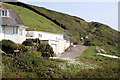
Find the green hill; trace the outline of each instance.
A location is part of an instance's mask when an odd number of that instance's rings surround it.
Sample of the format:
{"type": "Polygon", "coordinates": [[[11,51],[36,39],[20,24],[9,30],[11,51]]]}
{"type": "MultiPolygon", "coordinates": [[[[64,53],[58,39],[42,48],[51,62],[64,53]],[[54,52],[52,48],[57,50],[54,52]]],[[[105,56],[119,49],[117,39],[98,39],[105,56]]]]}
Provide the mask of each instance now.
{"type": "Polygon", "coordinates": [[[7,5],[16,11],[24,23],[26,25],[31,27],[26,30],[33,30],[42,31],[56,33],[62,33],[64,30],[60,27],[51,21],[40,15],[30,10],[29,9],[14,5],[3,3],[6,5],[7,5]]]}
{"type": "Polygon", "coordinates": [[[101,23],[95,22],[90,22],[89,25],[91,30],[92,31],[88,34],[93,36],[89,38],[89,42],[90,40],[92,44],[99,46],[104,49],[110,53],[114,54],[115,55],[120,56],[118,47],[119,43],[118,36],[120,33],[120,32],[117,31],[111,28],[107,25],[101,23]]]}
{"type": "Polygon", "coordinates": [[[39,7],[22,3],[20,2],[16,2],[18,3],[9,3],[9,6],[16,10],[26,25],[31,26],[30,30],[31,29],[34,29],[32,28],[37,27],[36,31],[37,30],[41,30],[46,31],[46,28],[48,32],[49,31],[55,32],[57,29],[57,32],[62,32],[64,28],[64,31],[65,37],[69,38],[71,41],[72,42],[76,42],[80,43],[83,42],[79,39],[82,37],[84,37],[88,35],[88,40],[91,45],[99,46],[104,49],[110,54],[119,55],[118,44],[118,34],[120,34],[120,32],[117,31],[111,28],[107,25],[97,22],[87,22],[83,19],[79,18],[75,16],[73,16],[59,12],[54,11],[41,7],[39,7]],[[52,26],[52,29],[49,25],[50,21],[52,23],[54,23],[55,27],[52,26]],[[34,20],[36,21],[37,19],[38,24],[31,24],[34,23],[34,20]],[[29,16],[28,14],[25,10],[29,11],[29,16]],[[44,20],[49,21],[49,23],[45,22],[46,21],[44,20]],[[38,26],[38,25],[44,25],[39,27],[38,26]],[[31,15],[33,16],[31,19],[31,15]],[[42,20],[43,22],[43,23],[41,22],[42,20]],[[26,12],[21,12],[24,11],[26,12]],[[35,15],[32,14],[34,13],[35,15]],[[31,21],[32,19],[33,21],[31,21]],[[17,7],[14,7],[15,6],[17,7]],[[28,18],[25,18],[26,17],[28,18]]]}
{"type": "Polygon", "coordinates": [[[68,38],[71,38],[69,39],[73,42],[78,42],[81,37],[81,36],[85,36],[87,33],[87,29],[89,29],[89,26],[87,22],[83,19],[77,17],[71,16],[67,14],[62,13],[54,11],[40,7],[29,5],[19,2],[15,3],[9,2],[9,4],[16,5],[21,7],[21,6],[28,9],[33,11],[38,14],[50,20],[56,24],[60,27],[64,29],[65,30],[65,34],[67,34],[68,38]]]}
{"type": "Polygon", "coordinates": [[[85,36],[89,33],[86,31],[90,29],[89,28],[88,22],[87,22],[83,19],[73,16],[59,12],[53,11],[48,9],[42,8],[44,7],[40,7],[29,5],[36,10],[37,11],[38,11],[40,15],[42,15],[47,18],[51,20],[52,21],[57,24],[64,29],[67,35],[70,39],[72,42],[77,42],[81,39],[80,38],[85,36]]]}
{"type": "Polygon", "coordinates": [[[73,16],[66,14],[50,10],[40,7],[30,5],[31,7],[48,17],[52,20],[53,20],[53,22],[55,21],[62,25],[63,27],[66,31],[66,32],[73,42],[80,42],[80,38],[83,37],[87,36],[87,34],[89,38],[87,39],[91,42],[90,43],[96,46],[99,46],[107,51],[111,54],[111,53],[115,55],[118,55],[119,57],[118,44],[118,34],[120,34],[120,32],[117,31],[111,28],[107,25],[97,22],[87,22],[83,19],[79,18],[75,16],[73,16]]]}

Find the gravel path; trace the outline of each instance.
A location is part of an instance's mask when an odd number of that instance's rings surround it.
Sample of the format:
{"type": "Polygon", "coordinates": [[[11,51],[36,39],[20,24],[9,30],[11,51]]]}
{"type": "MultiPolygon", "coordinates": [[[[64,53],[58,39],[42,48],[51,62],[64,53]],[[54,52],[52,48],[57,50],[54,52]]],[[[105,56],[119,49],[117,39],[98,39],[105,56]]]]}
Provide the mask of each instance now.
{"type": "Polygon", "coordinates": [[[80,54],[82,54],[85,49],[86,51],[87,47],[82,45],[78,45],[76,46],[71,48],[71,50],[69,50],[59,55],[58,57],[65,57],[74,58],[80,56],[80,54]]]}

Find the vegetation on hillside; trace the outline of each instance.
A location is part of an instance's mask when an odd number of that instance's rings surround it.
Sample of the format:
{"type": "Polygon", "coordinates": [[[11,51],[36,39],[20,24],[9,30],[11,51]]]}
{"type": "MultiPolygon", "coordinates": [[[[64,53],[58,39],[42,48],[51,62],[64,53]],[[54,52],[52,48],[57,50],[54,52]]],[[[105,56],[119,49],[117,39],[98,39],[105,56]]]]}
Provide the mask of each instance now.
{"type": "Polygon", "coordinates": [[[57,59],[44,58],[33,53],[31,53],[31,51],[23,53],[20,54],[18,58],[14,57],[13,58],[6,55],[3,56],[3,60],[2,61],[4,66],[1,65],[1,67],[3,70],[3,78],[38,78],[69,78],[67,79],[74,78],[84,79],[93,78],[108,78],[119,79],[119,67],[118,65],[120,61],[119,59],[115,59],[104,57],[97,55],[96,55],[95,51],[95,47],[89,47],[84,53],[89,52],[89,55],[83,54],[82,53],[82,58],[81,56],[74,59],[67,59],[63,58],[57,59]]]}
{"type": "Polygon", "coordinates": [[[26,30],[31,30],[42,31],[56,33],[61,33],[65,31],[60,27],[51,21],[40,15],[26,8],[24,8],[20,6],[13,5],[4,3],[6,5],[10,7],[14,10],[15,10],[22,20],[26,26],[30,26],[31,27],[26,30]]]}
{"type": "Polygon", "coordinates": [[[44,14],[43,16],[46,17],[52,21],[57,24],[65,30],[65,33],[69,38],[72,42],[79,42],[79,41],[81,37],[85,37],[88,33],[87,30],[88,32],[89,28],[88,22],[87,22],[83,19],[73,16],[59,12],[53,11],[48,9],[42,8],[44,7],[40,7],[29,5],[37,11],[41,13],[41,15],[44,14]]]}
{"type": "Polygon", "coordinates": [[[52,47],[48,44],[46,43],[47,44],[42,44],[40,40],[38,39],[29,39],[25,40],[22,44],[17,44],[10,40],[4,40],[0,41],[0,44],[2,41],[2,45],[1,43],[0,46],[2,46],[2,52],[3,50],[6,54],[10,54],[11,56],[11,54],[16,55],[17,53],[18,57],[20,53],[24,53],[29,51],[28,50],[33,52],[31,53],[35,53],[36,54],[37,53],[40,57],[40,55],[47,58],[52,57],[54,54],[52,47]]]}
{"type": "Polygon", "coordinates": [[[72,16],[58,12],[49,10],[44,8],[35,6],[30,6],[33,8],[43,14],[47,16],[53,20],[54,20],[53,22],[55,21],[62,25],[64,25],[64,29],[66,30],[66,33],[70,39],[74,42],[78,42],[82,41],[79,39],[82,37],[88,36],[88,40],[90,41],[92,45],[99,46],[104,49],[110,54],[114,54],[115,55],[120,56],[118,48],[119,43],[118,40],[118,36],[120,33],[120,32],[117,31],[111,28],[107,25],[97,22],[87,22],[84,20],[80,18],[73,16],[72,16]],[[53,14],[55,15],[52,15],[53,14]]]}
{"type": "Polygon", "coordinates": [[[89,39],[88,40],[92,43],[90,44],[95,44],[93,45],[98,46],[104,49],[110,54],[120,56],[118,47],[119,45],[119,39],[118,34],[119,36],[120,32],[117,31],[111,28],[107,25],[101,23],[95,22],[90,22],[89,25],[91,30],[89,34],[89,39]]]}
{"type": "Polygon", "coordinates": [[[43,8],[44,7],[39,7],[31,5],[26,4],[19,2],[15,3],[8,3],[14,5],[21,6],[30,10],[48,19],[56,24],[60,27],[64,29],[65,31],[65,35],[67,35],[69,39],[73,42],[77,42],[81,39],[80,38],[87,35],[87,29],[89,29],[89,26],[87,22],[83,19],[73,16],[71,16],[67,14],[65,14],[58,12],[43,8]]]}

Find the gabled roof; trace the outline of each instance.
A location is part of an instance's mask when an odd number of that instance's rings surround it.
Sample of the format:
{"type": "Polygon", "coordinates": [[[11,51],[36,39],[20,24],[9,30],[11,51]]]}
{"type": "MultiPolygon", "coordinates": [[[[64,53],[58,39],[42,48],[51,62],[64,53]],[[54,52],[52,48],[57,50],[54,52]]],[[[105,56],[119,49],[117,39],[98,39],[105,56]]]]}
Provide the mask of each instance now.
{"type": "Polygon", "coordinates": [[[7,6],[1,3],[0,4],[0,10],[9,10],[9,12],[10,16],[8,17],[0,17],[2,21],[2,25],[6,25],[15,26],[23,26],[24,24],[22,20],[21,20],[19,16],[14,10],[7,6]]]}

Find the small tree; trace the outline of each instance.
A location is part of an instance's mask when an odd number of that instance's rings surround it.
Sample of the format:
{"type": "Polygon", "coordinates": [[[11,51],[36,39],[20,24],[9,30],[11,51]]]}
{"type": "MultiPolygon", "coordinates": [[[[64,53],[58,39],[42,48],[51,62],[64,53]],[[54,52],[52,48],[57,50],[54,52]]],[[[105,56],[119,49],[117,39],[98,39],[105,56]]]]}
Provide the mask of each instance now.
{"type": "Polygon", "coordinates": [[[38,48],[39,49],[37,50],[42,52],[42,56],[45,57],[53,57],[54,52],[53,51],[52,47],[48,44],[40,44],[38,48]]]}

